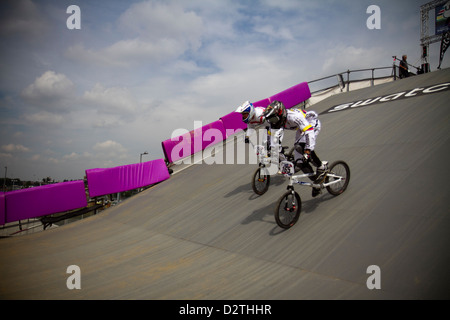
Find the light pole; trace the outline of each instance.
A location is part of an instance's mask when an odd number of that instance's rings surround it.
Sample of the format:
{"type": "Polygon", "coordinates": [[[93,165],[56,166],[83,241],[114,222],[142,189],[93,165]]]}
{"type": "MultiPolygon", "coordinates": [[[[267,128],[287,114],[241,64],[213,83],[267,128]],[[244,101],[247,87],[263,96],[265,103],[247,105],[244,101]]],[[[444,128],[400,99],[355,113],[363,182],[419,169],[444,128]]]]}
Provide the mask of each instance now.
{"type": "Polygon", "coordinates": [[[140,154],[140,163],[142,163],[142,155],[147,155],[148,153],[146,150],[145,152],[140,154]]]}
{"type": "Polygon", "coordinates": [[[5,166],[5,175],[3,187],[3,191],[6,192],[6,184],[7,170],[7,166],[5,166]]]}

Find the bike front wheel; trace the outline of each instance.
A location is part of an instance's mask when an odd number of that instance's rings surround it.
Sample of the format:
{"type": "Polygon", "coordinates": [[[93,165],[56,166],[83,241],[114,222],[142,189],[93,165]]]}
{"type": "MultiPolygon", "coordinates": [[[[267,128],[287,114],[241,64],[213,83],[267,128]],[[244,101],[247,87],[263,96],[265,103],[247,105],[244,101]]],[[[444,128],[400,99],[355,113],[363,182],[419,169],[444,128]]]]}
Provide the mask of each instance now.
{"type": "Polygon", "coordinates": [[[278,225],[282,228],[287,229],[293,226],[298,220],[300,215],[301,209],[301,199],[298,193],[293,190],[287,192],[279,199],[278,204],[275,211],[275,219],[278,225]]]}
{"type": "Polygon", "coordinates": [[[252,187],[254,192],[259,195],[263,195],[268,190],[270,182],[270,177],[269,173],[267,169],[263,167],[259,167],[255,172],[253,176],[252,183],[252,187]]]}
{"type": "Polygon", "coordinates": [[[326,187],[329,193],[335,196],[342,194],[346,189],[349,183],[350,179],[350,170],[348,164],[343,161],[336,161],[330,165],[329,170],[329,174],[339,176],[339,178],[328,175],[325,180],[325,183],[329,183],[340,179],[340,181],[330,185],[326,187]]]}

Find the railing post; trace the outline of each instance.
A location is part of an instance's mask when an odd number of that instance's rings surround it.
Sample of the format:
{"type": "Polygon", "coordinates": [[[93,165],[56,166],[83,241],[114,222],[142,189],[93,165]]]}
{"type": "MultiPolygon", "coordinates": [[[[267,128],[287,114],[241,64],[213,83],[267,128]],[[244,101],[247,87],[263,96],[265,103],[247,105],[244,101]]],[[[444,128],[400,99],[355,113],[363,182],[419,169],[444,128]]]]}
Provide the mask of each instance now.
{"type": "Polygon", "coordinates": [[[371,86],[374,86],[374,69],[372,69],[372,75],[371,82],[371,86]]]}
{"type": "Polygon", "coordinates": [[[350,70],[348,68],[347,73],[347,92],[349,92],[349,88],[350,82],[349,78],[350,74],[350,70]]]}

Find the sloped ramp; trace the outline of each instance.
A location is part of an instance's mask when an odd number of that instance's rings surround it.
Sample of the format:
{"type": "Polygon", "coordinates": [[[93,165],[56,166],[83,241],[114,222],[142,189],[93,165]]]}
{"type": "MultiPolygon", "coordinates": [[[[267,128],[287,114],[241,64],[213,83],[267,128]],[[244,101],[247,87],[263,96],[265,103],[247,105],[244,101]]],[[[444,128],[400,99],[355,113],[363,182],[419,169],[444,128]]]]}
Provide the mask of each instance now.
{"type": "MultiPolygon", "coordinates": [[[[449,189],[446,183],[449,173],[449,90],[321,115],[323,129],[319,137],[317,152],[322,159],[331,161],[341,159],[349,163],[352,175],[349,187],[343,195],[335,197],[325,193],[313,199],[308,189],[297,186],[303,201],[303,210],[298,223],[288,231],[281,230],[274,221],[273,211],[278,199],[285,191],[286,183],[283,177],[274,177],[268,193],[260,197],[253,194],[250,182],[256,164],[196,164],[178,171],[168,180],[96,216],[58,228],[34,234],[0,240],[0,299],[373,299],[450,299],[448,267],[450,263],[450,244],[449,189]],[[81,289],[69,290],[66,285],[69,265],[78,265],[81,271],[81,289]],[[381,289],[367,289],[368,267],[374,265],[380,267],[381,289]]],[[[450,70],[443,70],[394,82],[331,97],[314,106],[316,112],[323,112],[337,105],[443,83],[450,82],[450,70]]],[[[294,133],[288,132],[284,141],[292,141],[294,133]]]]}

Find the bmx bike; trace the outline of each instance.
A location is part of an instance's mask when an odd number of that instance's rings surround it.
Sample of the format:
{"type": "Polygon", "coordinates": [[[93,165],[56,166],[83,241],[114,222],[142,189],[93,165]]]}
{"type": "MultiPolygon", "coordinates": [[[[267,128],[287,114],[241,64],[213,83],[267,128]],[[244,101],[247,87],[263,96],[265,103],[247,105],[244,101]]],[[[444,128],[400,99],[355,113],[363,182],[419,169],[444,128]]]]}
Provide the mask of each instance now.
{"type": "Polygon", "coordinates": [[[306,186],[314,188],[325,189],[333,196],[337,196],[341,194],[346,190],[350,180],[350,169],[347,163],[341,160],[332,163],[319,181],[310,182],[302,181],[302,179],[317,176],[317,171],[310,173],[295,175],[294,164],[289,161],[284,161],[280,163],[280,166],[284,175],[289,178],[289,183],[287,187],[287,192],[280,197],[274,213],[277,224],[282,228],[287,229],[293,226],[298,221],[302,206],[300,195],[294,190],[294,184],[298,184],[302,186],[306,186]]]}

